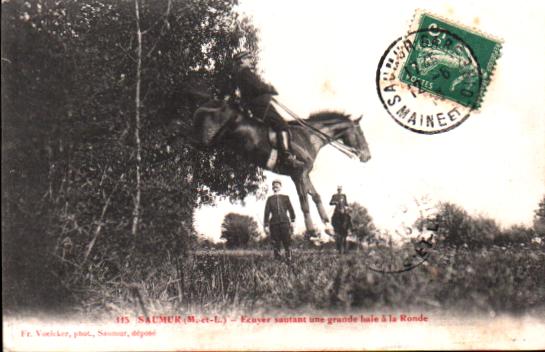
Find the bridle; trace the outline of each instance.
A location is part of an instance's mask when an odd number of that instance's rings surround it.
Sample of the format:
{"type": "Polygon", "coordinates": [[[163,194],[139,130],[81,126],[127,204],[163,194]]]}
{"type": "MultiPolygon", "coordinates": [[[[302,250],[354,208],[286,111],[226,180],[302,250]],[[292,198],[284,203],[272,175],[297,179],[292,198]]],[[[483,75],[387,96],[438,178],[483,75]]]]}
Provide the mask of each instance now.
{"type": "Polygon", "coordinates": [[[291,116],[294,118],[297,123],[313,132],[326,142],[328,144],[330,144],[335,148],[345,154],[351,158],[358,158],[360,154],[359,150],[353,147],[347,145],[338,141],[342,137],[347,133],[348,129],[343,130],[331,137],[325,133],[311,125],[303,119],[298,116],[292,111],[273,97],[272,100],[273,101],[291,116]]]}

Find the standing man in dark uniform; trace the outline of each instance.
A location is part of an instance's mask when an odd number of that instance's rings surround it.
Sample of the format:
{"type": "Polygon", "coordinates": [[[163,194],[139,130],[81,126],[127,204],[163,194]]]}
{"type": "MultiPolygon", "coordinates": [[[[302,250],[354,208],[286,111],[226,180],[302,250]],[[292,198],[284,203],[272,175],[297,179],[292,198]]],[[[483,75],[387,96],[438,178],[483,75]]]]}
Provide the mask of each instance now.
{"type": "Polygon", "coordinates": [[[282,185],[279,180],[274,180],[272,183],[274,194],[267,199],[264,214],[264,229],[266,233],[270,235],[273,242],[273,250],[275,259],[280,259],[280,248],[283,244],[287,260],[291,259],[291,254],[289,249],[293,224],[295,220],[295,213],[289,198],[288,196],[279,194],[282,185]]]}
{"type": "Polygon", "coordinates": [[[252,68],[252,58],[249,52],[244,51],[235,55],[233,59],[235,63],[235,71],[233,77],[234,83],[240,91],[243,107],[251,111],[254,118],[261,119],[270,125],[276,133],[277,139],[277,145],[279,152],[281,161],[287,166],[293,168],[303,167],[303,163],[297,160],[290,150],[288,128],[288,124],[276,110],[271,103],[272,97],[278,94],[276,90],[272,85],[266,84],[252,68]]]}

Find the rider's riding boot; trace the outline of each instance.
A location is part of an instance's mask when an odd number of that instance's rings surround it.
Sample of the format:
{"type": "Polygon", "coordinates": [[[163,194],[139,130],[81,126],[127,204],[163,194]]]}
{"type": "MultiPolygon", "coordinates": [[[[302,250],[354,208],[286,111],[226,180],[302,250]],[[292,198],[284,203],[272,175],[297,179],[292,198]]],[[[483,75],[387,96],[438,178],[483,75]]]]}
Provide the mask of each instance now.
{"type": "Polygon", "coordinates": [[[279,152],[283,161],[286,166],[294,168],[300,168],[304,166],[304,163],[296,159],[295,155],[291,154],[289,143],[289,138],[288,131],[280,131],[277,135],[279,139],[278,143],[279,147],[279,152]]]}

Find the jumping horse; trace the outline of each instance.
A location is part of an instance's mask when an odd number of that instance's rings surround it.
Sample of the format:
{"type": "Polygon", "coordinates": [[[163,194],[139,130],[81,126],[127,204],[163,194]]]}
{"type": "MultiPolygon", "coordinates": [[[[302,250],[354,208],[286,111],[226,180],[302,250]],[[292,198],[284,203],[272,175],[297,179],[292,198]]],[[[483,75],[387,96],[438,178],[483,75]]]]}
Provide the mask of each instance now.
{"type": "Polygon", "coordinates": [[[308,197],[310,195],[316,206],[322,221],[325,225],[329,220],[319,195],[309,177],[319,150],[326,145],[332,143],[341,143],[352,150],[361,162],[367,162],[371,156],[367,142],[359,125],[361,117],[352,121],[349,115],[327,111],[314,114],[304,121],[290,121],[289,128],[292,152],[303,166],[298,168],[286,167],[278,158],[278,152],[276,146],[275,134],[269,126],[262,121],[248,116],[242,112],[231,107],[223,101],[211,100],[196,110],[193,116],[193,137],[201,146],[210,147],[223,147],[232,148],[256,165],[274,172],[290,176],[296,187],[308,234],[316,234],[316,230],[310,215],[308,197]]]}

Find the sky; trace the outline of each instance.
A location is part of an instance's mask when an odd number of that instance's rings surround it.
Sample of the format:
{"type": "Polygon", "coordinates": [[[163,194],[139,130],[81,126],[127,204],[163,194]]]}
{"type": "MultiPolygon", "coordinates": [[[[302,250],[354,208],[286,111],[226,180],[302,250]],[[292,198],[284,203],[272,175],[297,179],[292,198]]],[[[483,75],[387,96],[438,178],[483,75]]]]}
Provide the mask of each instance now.
{"type": "MultiPolygon", "coordinates": [[[[330,215],[329,198],[341,184],[350,202],[356,201],[367,208],[378,228],[391,231],[415,220],[425,206],[440,201],[454,202],[473,214],[495,218],[503,227],[518,224],[531,225],[534,212],[545,191],[545,53],[543,42],[545,36],[544,3],[525,1],[521,2],[467,1],[397,1],[372,2],[340,0],[334,1],[263,1],[241,0],[238,11],[250,18],[259,31],[260,42],[259,69],[264,80],[274,85],[279,93],[278,99],[303,118],[319,110],[336,110],[363,117],[361,124],[373,158],[366,164],[353,160],[331,147],[321,149],[310,177],[319,192],[330,215]],[[480,110],[473,112],[469,119],[453,130],[436,135],[416,134],[397,125],[384,109],[376,93],[375,74],[380,57],[391,43],[408,30],[416,9],[424,9],[503,40],[502,53],[480,110]]],[[[253,216],[261,226],[265,201],[249,196],[243,205],[221,201],[215,206],[205,206],[195,211],[195,229],[211,240],[218,240],[224,215],[233,212],[253,216]]],[[[297,219],[296,230],[303,231],[304,224],[295,189],[289,178],[265,172],[271,195],[270,181],[278,177],[284,182],[283,193],[289,195],[296,210],[297,219]]],[[[319,225],[319,218],[311,203],[313,221],[319,225]]]]}

